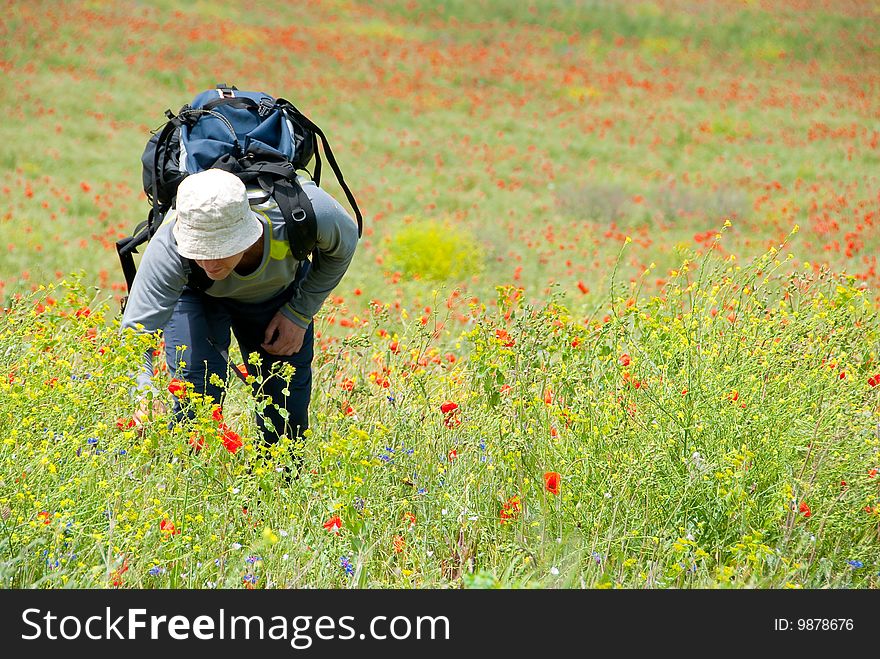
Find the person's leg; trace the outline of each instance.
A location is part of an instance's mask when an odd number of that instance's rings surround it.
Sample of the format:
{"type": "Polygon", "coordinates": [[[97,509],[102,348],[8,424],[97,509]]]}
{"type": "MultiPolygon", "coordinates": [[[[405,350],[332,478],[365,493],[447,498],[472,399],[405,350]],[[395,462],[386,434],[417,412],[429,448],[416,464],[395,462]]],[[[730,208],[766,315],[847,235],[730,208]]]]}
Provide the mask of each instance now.
{"type": "MultiPolygon", "coordinates": [[[[186,382],[197,393],[213,397],[215,404],[222,404],[223,389],[210,381],[216,374],[225,384],[227,373],[227,364],[210,341],[227,351],[230,343],[230,318],[220,305],[215,304],[207,297],[186,289],[182,294],[164,331],[166,358],[171,376],[186,382]]],[[[179,399],[175,395],[174,414],[176,421],[182,420],[184,413],[179,399]]]]}
{"type": "Polygon", "coordinates": [[[258,415],[257,422],[266,443],[276,443],[281,436],[286,436],[293,441],[298,441],[309,426],[309,410],[312,380],[311,364],[314,352],[314,328],[312,323],[307,329],[301,350],[290,356],[277,356],[266,353],[260,345],[264,337],[265,328],[274,313],[258,320],[266,322],[244,322],[240,318],[233,319],[233,329],[250,374],[256,373],[257,367],[250,363],[249,356],[257,352],[262,363],[260,370],[263,380],[262,384],[253,383],[255,394],[261,393],[269,397],[271,402],[265,409],[263,415],[258,415]],[[295,370],[289,380],[274,371],[287,363],[295,370]],[[287,417],[286,421],[280,410],[285,410],[287,417]]]}

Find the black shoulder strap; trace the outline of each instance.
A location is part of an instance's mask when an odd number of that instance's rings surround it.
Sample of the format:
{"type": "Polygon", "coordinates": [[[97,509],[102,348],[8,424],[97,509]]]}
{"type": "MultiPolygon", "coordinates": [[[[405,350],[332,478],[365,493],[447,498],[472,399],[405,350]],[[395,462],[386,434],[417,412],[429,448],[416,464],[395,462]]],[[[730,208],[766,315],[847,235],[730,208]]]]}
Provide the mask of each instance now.
{"type": "Polygon", "coordinates": [[[184,273],[187,278],[187,287],[194,291],[203,292],[207,290],[213,285],[214,281],[208,277],[207,273],[193,260],[182,256],[180,257],[184,273]]]}
{"type": "Polygon", "coordinates": [[[274,182],[274,198],[284,218],[288,241],[294,258],[299,261],[306,260],[315,247],[317,240],[317,222],[313,207],[307,196],[297,181],[288,179],[279,179],[274,182]]]}
{"type": "MultiPolygon", "coordinates": [[[[355,214],[358,227],[358,235],[362,237],[363,227],[362,214],[350,189],[344,180],[341,170],[335,158],[325,135],[321,129],[303,114],[291,103],[280,97],[276,102],[279,107],[288,112],[307,128],[313,131],[320,139],[329,163],[355,214]]],[[[315,175],[316,184],[320,185],[320,159],[316,144],[315,153],[316,160],[315,175]]]]}

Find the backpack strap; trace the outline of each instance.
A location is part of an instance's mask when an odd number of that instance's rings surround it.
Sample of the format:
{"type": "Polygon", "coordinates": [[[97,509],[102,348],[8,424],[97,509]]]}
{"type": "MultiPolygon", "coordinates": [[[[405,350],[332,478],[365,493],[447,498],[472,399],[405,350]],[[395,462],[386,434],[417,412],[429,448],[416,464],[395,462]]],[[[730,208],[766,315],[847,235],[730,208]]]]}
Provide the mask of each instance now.
{"type": "MultiPolygon", "coordinates": [[[[321,129],[303,114],[291,103],[280,97],[275,103],[286,112],[290,113],[294,118],[307,128],[313,131],[320,139],[326,154],[327,159],[355,214],[358,226],[358,236],[362,237],[363,225],[362,215],[351,190],[345,182],[340,168],[335,158],[325,135],[321,129]]],[[[321,163],[317,148],[315,151],[316,162],[314,179],[317,185],[320,185],[321,163]]]]}
{"type": "Polygon", "coordinates": [[[203,269],[193,260],[181,256],[180,258],[184,273],[187,279],[187,286],[192,290],[199,292],[207,291],[214,283],[203,269]]]}
{"type": "Polygon", "coordinates": [[[315,249],[317,238],[317,222],[313,207],[307,196],[297,181],[288,179],[279,179],[274,182],[274,198],[283,216],[289,245],[294,258],[299,261],[306,260],[311,252],[315,249]]]}

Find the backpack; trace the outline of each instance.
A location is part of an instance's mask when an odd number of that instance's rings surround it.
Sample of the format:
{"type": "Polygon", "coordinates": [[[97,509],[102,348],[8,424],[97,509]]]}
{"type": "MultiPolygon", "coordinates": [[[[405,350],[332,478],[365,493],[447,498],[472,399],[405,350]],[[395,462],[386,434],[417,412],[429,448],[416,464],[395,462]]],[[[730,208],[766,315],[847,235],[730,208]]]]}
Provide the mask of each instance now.
{"type": "MultiPolygon", "coordinates": [[[[273,197],[283,215],[292,254],[299,261],[316,257],[317,224],[312,206],[297,180],[297,170],[304,170],[314,157],[315,162],[312,180],[319,186],[322,165],[317,143],[319,137],[326,157],[356,216],[360,237],[362,233],[362,215],[344,179],[324,133],[287,100],[258,92],[239,91],[236,87],[218,83],[215,89],[204,91],[175,115],[168,109],[165,113],[168,121],[153,133],[142,154],[144,191],[151,206],[146,220],[137,225],[132,235],[116,242],[116,246],[129,292],[136,273],[133,254],[155,234],[169,210],[173,208],[178,185],[187,175],[212,168],[220,168],[235,174],[247,185],[257,185],[266,193],[263,198],[250,201],[255,205],[273,197]]],[[[212,282],[194,260],[181,258],[189,286],[196,290],[207,290],[212,282]]]]}

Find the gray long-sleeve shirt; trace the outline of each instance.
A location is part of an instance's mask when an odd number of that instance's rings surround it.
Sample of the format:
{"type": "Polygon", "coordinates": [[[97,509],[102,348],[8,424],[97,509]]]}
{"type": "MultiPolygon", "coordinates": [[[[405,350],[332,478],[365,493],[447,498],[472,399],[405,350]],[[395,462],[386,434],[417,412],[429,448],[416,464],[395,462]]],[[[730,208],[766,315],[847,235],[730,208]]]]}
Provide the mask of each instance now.
{"type": "MultiPolygon", "coordinates": [[[[339,283],[351,262],[358,240],[357,224],[338,202],[308,179],[300,178],[299,182],[312,204],[317,222],[317,249],[320,256],[300,283],[291,300],[281,309],[281,313],[300,327],[306,328],[329,294],[339,283]]],[[[187,281],[172,230],[177,214],[171,211],[148,244],[131,288],[122,321],[122,327],[154,332],[165,327],[187,281]]],[[[233,271],[225,280],[216,281],[205,293],[210,296],[230,298],[244,302],[258,303],[276,296],[294,281],[299,265],[291,254],[281,211],[272,199],[252,208],[264,225],[264,245],[262,262],[252,274],[242,276],[233,271]]],[[[139,387],[149,386],[143,375],[138,377],[139,387]]]]}

